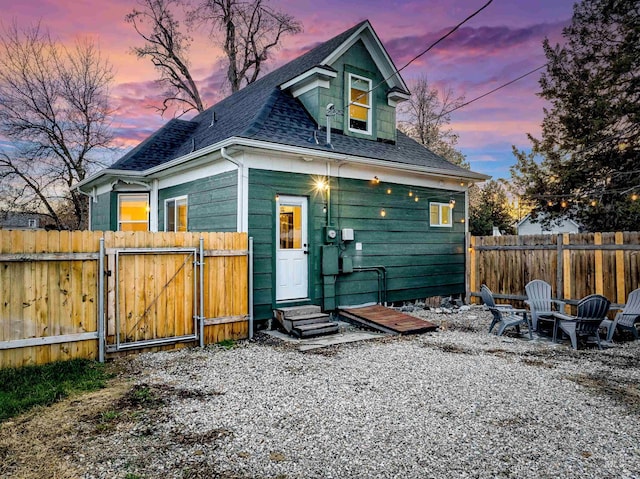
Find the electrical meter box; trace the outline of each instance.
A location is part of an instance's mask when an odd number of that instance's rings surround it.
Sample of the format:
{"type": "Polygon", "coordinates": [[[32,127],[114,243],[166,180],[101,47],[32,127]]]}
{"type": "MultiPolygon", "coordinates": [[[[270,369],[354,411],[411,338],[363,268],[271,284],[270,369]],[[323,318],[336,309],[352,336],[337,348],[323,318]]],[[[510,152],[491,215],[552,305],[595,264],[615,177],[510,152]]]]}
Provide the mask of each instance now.
{"type": "Polygon", "coordinates": [[[339,275],[339,247],[332,245],[325,245],[321,247],[322,265],[322,275],[339,275]]]}
{"type": "Polygon", "coordinates": [[[325,226],[325,242],[329,243],[333,243],[337,241],[338,237],[338,232],[336,227],[334,226],[325,226]]]}
{"type": "Polygon", "coordinates": [[[353,241],[354,239],[354,230],[351,228],[344,228],[342,229],[342,233],[341,235],[342,241],[353,241]]]}

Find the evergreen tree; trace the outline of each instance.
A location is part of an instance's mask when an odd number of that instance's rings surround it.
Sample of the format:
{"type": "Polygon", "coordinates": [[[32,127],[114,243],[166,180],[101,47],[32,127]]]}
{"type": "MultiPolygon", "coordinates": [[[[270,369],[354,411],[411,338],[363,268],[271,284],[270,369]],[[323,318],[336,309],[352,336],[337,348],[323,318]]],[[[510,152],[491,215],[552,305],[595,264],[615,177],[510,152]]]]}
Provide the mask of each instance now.
{"type": "Polygon", "coordinates": [[[636,0],[584,0],[574,6],[573,22],[562,31],[566,44],[552,46],[547,38],[542,45],[548,61],[546,72],[540,77],[541,96],[550,102],[550,107],[544,111],[541,140],[530,137],[533,147],[531,155],[514,149],[518,161],[511,171],[514,182],[525,198],[535,203],[535,212],[545,212],[550,219],[563,215],[574,218],[589,231],[640,230],[640,202],[636,201],[640,190],[640,3],[636,0]]]}
{"type": "Polygon", "coordinates": [[[469,228],[472,235],[477,236],[485,236],[492,235],[495,226],[504,234],[514,234],[513,221],[510,212],[510,208],[508,198],[504,188],[497,180],[490,180],[481,187],[475,187],[470,188],[470,203],[469,228]]]}

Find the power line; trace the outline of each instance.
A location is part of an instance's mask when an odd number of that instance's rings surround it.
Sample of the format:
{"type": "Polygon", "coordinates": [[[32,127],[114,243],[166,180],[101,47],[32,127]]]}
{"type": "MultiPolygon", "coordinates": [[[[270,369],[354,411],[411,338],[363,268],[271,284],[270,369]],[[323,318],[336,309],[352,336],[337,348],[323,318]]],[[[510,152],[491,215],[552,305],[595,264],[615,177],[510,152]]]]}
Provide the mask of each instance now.
{"type": "Polygon", "coordinates": [[[344,107],[345,110],[347,108],[352,104],[370,93],[406,68],[416,60],[424,55],[460,28],[464,24],[477,15],[491,4],[494,0],[490,0],[481,7],[456,25],[447,33],[439,38],[424,50],[415,56],[400,68],[395,70],[392,74],[385,78],[369,90],[361,94],[356,98],[347,103],[344,107]]]}
{"type": "Polygon", "coordinates": [[[452,112],[462,108],[489,95],[494,93],[526,77],[547,66],[547,64],[544,64],[514,79],[495,88],[494,89],[453,108],[445,112],[434,118],[436,120],[452,112]]]}

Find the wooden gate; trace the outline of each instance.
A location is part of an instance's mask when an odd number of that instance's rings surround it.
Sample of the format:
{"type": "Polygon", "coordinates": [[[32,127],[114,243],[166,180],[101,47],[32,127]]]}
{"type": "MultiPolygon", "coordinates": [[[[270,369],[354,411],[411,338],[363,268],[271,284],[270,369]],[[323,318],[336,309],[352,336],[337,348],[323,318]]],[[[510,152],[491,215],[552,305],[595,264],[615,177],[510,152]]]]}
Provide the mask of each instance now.
{"type": "Polygon", "coordinates": [[[199,259],[199,250],[195,248],[115,248],[107,253],[113,257],[114,268],[110,272],[108,283],[115,291],[115,301],[109,304],[113,309],[114,320],[108,324],[112,327],[107,329],[107,352],[161,345],[184,341],[194,341],[199,339],[199,332],[197,327],[200,292],[199,269],[203,266],[199,259]]]}

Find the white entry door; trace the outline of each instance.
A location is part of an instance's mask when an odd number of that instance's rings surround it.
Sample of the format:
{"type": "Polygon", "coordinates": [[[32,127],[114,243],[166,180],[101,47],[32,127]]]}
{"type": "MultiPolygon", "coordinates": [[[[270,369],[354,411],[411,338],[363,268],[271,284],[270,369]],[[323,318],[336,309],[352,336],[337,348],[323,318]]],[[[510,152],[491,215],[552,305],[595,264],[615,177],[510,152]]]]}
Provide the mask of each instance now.
{"type": "Polygon", "coordinates": [[[276,232],[276,301],[282,301],[308,298],[308,261],[307,216],[307,198],[303,197],[281,196],[277,199],[276,232]]]}

